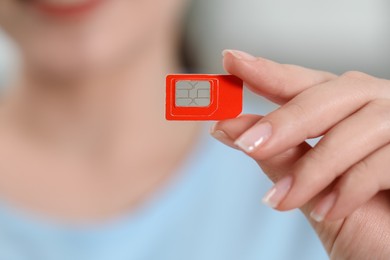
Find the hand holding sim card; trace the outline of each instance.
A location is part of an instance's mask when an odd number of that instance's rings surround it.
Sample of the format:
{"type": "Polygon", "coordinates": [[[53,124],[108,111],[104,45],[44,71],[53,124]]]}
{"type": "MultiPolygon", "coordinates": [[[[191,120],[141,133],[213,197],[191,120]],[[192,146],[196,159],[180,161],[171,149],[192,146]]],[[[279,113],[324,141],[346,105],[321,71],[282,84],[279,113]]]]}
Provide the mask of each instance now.
{"type": "Polygon", "coordinates": [[[242,112],[243,81],[237,77],[232,75],[176,74],[178,75],[168,75],[166,79],[166,120],[222,120],[236,117],[242,112]]]}

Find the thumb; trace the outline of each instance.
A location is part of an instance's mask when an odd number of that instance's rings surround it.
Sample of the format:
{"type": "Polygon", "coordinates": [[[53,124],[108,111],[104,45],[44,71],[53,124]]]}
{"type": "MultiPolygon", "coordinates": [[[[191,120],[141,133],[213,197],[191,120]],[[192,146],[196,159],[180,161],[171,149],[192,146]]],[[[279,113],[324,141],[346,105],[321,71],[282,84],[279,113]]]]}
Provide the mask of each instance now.
{"type": "Polygon", "coordinates": [[[242,79],[247,85],[250,90],[276,103],[281,104],[285,103],[307,88],[329,81],[337,77],[331,73],[309,69],[294,65],[281,64],[262,58],[253,56],[245,52],[233,50],[225,50],[223,53],[223,64],[226,71],[242,79]]]}

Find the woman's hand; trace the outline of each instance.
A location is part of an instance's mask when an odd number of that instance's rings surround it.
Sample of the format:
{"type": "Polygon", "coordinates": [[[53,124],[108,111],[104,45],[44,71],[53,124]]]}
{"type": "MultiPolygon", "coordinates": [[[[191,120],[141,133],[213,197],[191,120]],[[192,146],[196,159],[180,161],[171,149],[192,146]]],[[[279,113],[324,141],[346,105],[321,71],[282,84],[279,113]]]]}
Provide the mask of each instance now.
{"type": "Polygon", "coordinates": [[[390,195],[386,190],[390,189],[390,81],[376,78],[359,72],[349,72],[340,76],[291,65],[282,65],[238,51],[225,51],[224,56],[224,66],[228,72],[243,79],[252,91],[282,105],[279,109],[263,117],[255,115],[243,115],[238,118],[219,122],[212,128],[212,134],[218,139],[229,146],[241,149],[258,162],[260,166],[276,184],[264,197],[264,203],[279,210],[301,208],[311,221],[332,258],[339,259],[390,259],[390,195]],[[304,140],[323,136],[319,143],[312,148],[304,140]]]}

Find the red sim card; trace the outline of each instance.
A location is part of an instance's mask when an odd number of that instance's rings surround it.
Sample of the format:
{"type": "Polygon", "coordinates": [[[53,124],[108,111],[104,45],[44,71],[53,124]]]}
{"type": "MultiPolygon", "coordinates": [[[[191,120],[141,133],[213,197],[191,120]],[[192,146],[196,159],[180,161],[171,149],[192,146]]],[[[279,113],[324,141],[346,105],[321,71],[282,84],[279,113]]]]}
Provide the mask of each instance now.
{"type": "Polygon", "coordinates": [[[166,120],[222,120],[237,117],[242,111],[243,81],[235,76],[231,75],[208,75],[181,74],[177,75],[168,75],[166,78],[166,120]]]}

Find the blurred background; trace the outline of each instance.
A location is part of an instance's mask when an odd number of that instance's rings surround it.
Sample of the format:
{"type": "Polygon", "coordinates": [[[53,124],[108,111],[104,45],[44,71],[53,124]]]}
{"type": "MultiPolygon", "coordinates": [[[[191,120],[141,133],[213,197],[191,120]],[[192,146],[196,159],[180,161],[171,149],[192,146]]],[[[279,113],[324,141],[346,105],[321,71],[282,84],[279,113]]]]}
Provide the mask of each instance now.
{"type": "MultiPolygon", "coordinates": [[[[296,64],[307,67],[329,71],[339,74],[351,70],[359,70],[375,76],[390,79],[390,0],[330,0],[326,1],[296,0],[192,0],[191,7],[187,15],[184,37],[185,49],[190,66],[190,71],[201,73],[224,73],[221,62],[221,53],[223,49],[238,49],[282,63],[296,64]]],[[[17,48],[0,29],[0,90],[11,81],[17,73],[19,61],[17,48]]],[[[276,107],[272,104],[247,92],[245,96],[245,112],[265,114],[276,107]]],[[[279,241],[280,237],[275,237],[275,241],[279,241]]],[[[165,87],[162,81],[161,88],[165,87]]]]}
{"type": "Polygon", "coordinates": [[[350,70],[360,70],[379,77],[390,77],[390,2],[385,0],[339,0],[325,1],[297,0],[293,1],[285,0],[195,0],[193,5],[188,28],[188,42],[193,54],[193,60],[206,72],[222,72],[220,62],[220,52],[225,48],[241,49],[259,56],[265,57],[283,63],[290,63],[340,73],[350,70]]]}
{"type": "MultiPolygon", "coordinates": [[[[221,62],[221,51],[226,48],[239,49],[283,63],[290,63],[340,73],[350,70],[359,70],[379,77],[390,78],[390,2],[386,0],[340,0],[324,1],[302,0],[197,0],[193,2],[187,18],[186,35],[186,49],[195,71],[207,73],[223,73],[221,62]]],[[[17,66],[17,51],[7,37],[0,30],[0,85],[4,86],[5,82],[11,79],[17,66]]]]}

